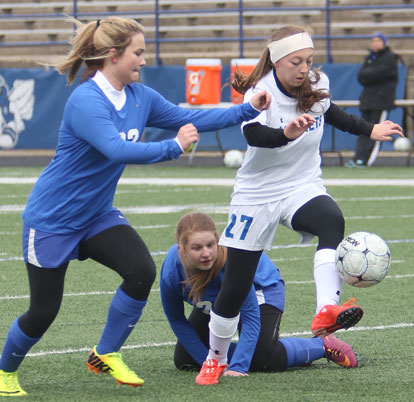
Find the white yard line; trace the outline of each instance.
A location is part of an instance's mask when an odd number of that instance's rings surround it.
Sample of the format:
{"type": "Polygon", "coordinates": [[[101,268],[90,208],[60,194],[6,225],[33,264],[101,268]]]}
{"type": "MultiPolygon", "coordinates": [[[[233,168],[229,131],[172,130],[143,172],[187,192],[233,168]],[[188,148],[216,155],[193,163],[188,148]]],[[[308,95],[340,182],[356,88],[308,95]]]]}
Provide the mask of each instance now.
{"type": "MultiPolygon", "coordinates": [[[[229,204],[224,205],[204,204],[183,204],[179,205],[171,205],[161,206],[157,205],[139,206],[132,206],[118,207],[123,213],[128,215],[153,214],[163,214],[176,213],[188,210],[195,210],[207,213],[224,214],[228,214],[229,208],[229,204]]],[[[409,219],[414,218],[414,214],[408,214],[404,215],[376,216],[355,216],[345,217],[345,219],[380,219],[405,218],[409,219]]],[[[22,204],[10,204],[8,205],[0,205],[0,214],[13,213],[21,213],[26,206],[22,204]]],[[[342,199],[342,201],[360,201],[355,199],[342,199]]],[[[142,229],[147,229],[158,228],[149,226],[147,227],[142,227],[142,229]]],[[[388,200],[385,197],[384,200],[388,200]]],[[[164,226],[168,228],[168,225],[164,226]]]]}
{"type": "MultiPolygon", "coordinates": [[[[64,294],[64,297],[84,297],[108,295],[113,295],[116,291],[90,291],[86,292],[69,292],[64,294]]],[[[29,299],[29,294],[25,295],[10,295],[0,296],[0,300],[16,300],[29,299]]],[[[383,279],[385,280],[414,278],[414,274],[406,274],[402,275],[388,275],[383,279]]],[[[305,281],[285,281],[286,285],[305,285],[312,284],[315,282],[312,280],[307,280],[305,281]]],[[[150,291],[156,293],[160,292],[160,288],[155,288],[150,291]]]]}
{"type": "MultiPolygon", "coordinates": [[[[121,178],[118,184],[129,185],[140,185],[163,186],[169,185],[174,186],[234,186],[234,178],[155,178],[121,178]]],[[[414,179],[325,179],[324,184],[328,186],[414,186],[414,179]]],[[[34,184],[38,177],[0,177],[0,184],[34,184]]]]}
{"type": "MultiPolygon", "coordinates": [[[[54,355],[64,355],[78,353],[86,353],[90,351],[91,347],[74,348],[70,348],[58,350],[41,351],[27,354],[28,357],[40,357],[54,355]]],[[[346,331],[373,331],[386,330],[410,328],[414,327],[414,323],[397,323],[391,325],[371,326],[373,327],[365,326],[360,326],[351,328],[346,331]]],[[[122,346],[122,350],[131,350],[149,348],[154,348],[172,346],[176,345],[176,341],[170,341],[166,342],[148,343],[122,346]]],[[[280,336],[282,337],[286,337],[309,336],[313,334],[309,331],[301,331],[303,332],[281,333],[280,336]]]]}

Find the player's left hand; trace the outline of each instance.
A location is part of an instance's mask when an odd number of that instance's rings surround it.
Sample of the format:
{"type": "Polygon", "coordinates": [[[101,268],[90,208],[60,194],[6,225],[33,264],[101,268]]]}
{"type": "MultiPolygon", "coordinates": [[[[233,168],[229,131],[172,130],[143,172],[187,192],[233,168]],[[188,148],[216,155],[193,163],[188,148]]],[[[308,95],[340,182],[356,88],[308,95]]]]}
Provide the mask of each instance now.
{"type": "Polygon", "coordinates": [[[370,135],[370,139],[377,141],[389,141],[393,140],[392,135],[397,135],[401,137],[405,137],[400,126],[392,121],[387,120],[381,123],[375,124],[370,135]]]}
{"type": "Polygon", "coordinates": [[[253,107],[258,110],[265,110],[269,107],[271,102],[271,98],[270,94],[266,91],[262,91],[257,93],[251,98],[250,102],[253,107]]]}
{"type": "Polygon", "coordinates": [[[232,370],[226,370],[223,374],[224,376],[239,377],[244,376],[248,376],[248,374],[246,373],[236,371],[232,370]]]}

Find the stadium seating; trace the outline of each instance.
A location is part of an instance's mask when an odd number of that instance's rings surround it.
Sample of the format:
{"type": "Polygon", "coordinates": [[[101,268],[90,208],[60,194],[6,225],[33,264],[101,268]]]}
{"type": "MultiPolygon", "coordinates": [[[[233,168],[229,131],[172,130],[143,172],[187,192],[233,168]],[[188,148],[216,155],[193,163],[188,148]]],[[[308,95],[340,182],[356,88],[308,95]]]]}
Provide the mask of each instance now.
{"type": "MultiPolygon", "coordinates": [[[[240,56],[238,0],[159,0],[159,57],[164,64],[183,64],[188,57],[221,57],[224,63],[240,56]]],[[[45,63],[66,52],[73,30],[72,24],[64,20],[66,15],[74,15],[72,0],[52,1],[0,0],[0,67],[34,67],[38,61],[45,63]]],[[[366,53],[367,38],[343,39],[347,36],[369,35],[374,31],[380,30],[387,34],[403,35],[412,33],[414,8],[404,8],[411,0],[386,1],[382,0],[331,0],[331,6],[370,6],[370,9],[352,9],[330,12],[330,33],[341,38],[331,40],[331,54],[334,62],[360,62],[366,53]],[[382,8],[377,6],[399,4],[402,8],[382,8]]],[[[316,40],[315,62],[326,62],[326,40],[317,38],[326,34],[325,0],[244,0],[243,4],[246,9],[243,13],[243,34],[245,38],[242,57],[258,57],[271,30],[287,23],[310,26],[313,30],[316,40]]],[[[155,63],[155,30],[154,1],[146,0],[79,0],[77,4],[77,17],[84,22],[111,15],[121,15],[133,18],[145,25],[147,40],[147,61],[150,65],[155,63]]],[[[390,46],[409,63],[414,56],[414,45],[411,37],[390,39],[390,46]]]]}

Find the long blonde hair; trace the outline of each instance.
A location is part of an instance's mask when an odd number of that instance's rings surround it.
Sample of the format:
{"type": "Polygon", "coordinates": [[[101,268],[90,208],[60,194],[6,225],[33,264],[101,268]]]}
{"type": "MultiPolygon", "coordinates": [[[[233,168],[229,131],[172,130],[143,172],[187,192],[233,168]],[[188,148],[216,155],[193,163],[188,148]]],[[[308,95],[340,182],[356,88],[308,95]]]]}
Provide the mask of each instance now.
{"type": "MultiPolygon", "coordinates": [[[[198,270],[189,272],[191,271],[186,267],[184,262],[182,261],[184,268],[189,275],[189,278],[182,282],[190,287],[189,297],[193,299],[194,303],[201,300],[202,293],[210,281],[217,276],[225,264],[227,256],[227,248],[218,245],[218,252],[217,257],[211,269],[207,271],[198,270]]],[[[176,239],[183,253],[185,253],[185,249],[190,235],[197,232],[208,231],[214,233],[217,243],[218,243],[219,238],[214,221],[206,214],[198,212],[194,212],[183,216],[179,221],[176,228],[176,239]]]]}
{"type": "Polygon", "coordinates": [[[51,65],[61,74],[67,73],[67,80],[69,84],[73,83],[80,68],[84,65],[85,69],[83,76],[86,79],[94,75],[97,70],[103,67],[104,61],[108,56],[111,49],[115,49],[117,55],[121,56],[131,41],[131,37],[137,33],[144,34],[144,27],[133,19],[114,17],[110,17],[102,20],[92,21],[85,24],[73,18],[67,20],[76,25],[76,32],[70,43],[72,47],[70,51],[62,60],[51,65]]]}
{"type": "MultiPolygon", "coordinates": [[[[268,73],[275,68],[270,58],[270,53],[267,45],[260,58],[258,63],[249,76],[237,69],[234,73],[234,77],[231,85],[239,93],[244,94],[250,88],[255,86],[259,81],[263,77],[268,73]]],[[[319,69],[313,69],[313,74],[308,75],[300,87],[295,95],[298,103],[297,107],[299,111],[306,113],[311,111],[313,105],[322,100],[331,96],[323,90],[314,90],[313,86],[319,82],[320,78],[319,69]]],[[[303,27],[294,25],[287,25],[273,31],[268,43],[270,43],[298,33],[307,32],[310,36],[311,32],[303,27]]]]}

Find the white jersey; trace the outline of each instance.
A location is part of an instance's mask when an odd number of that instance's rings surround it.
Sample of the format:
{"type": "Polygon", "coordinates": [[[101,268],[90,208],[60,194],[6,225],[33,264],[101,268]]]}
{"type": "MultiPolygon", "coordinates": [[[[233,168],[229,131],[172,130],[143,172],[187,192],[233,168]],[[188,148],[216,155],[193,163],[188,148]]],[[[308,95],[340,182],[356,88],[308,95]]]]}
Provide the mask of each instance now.
{"type": "MultiPolygon", "coordinates": [[[[330,99],[326,98],[313,106],[313,111],[309,112],[316,120],[315,124],[311,127],[300,137],[284,146],[271,149],[248,146],[243,163],[237,174],[231,205],[256,205],[280,200],[295,192],[303,185],[309,183],[318,183],[322,185],[321,173],[320,143],[323,135],[324,119],[324,114],[330,106],[330,99]]],[[[297,110],[297,100],[286,95],[277,86],[272,70],[258,82],[256,86],[246,92],[244,102],[248,102],[257,91],[265,90],[269,92],[272,98],[270,107],[254,119],[242,124],[242,129],[245,124],[257,122],[272,128],[285,128],[288,123],[303,113],[297,110]]],[[[329,92],[329,81],[326,75],[321,73],[321,80],[316,84],[316,88],[329,92]]]]}

